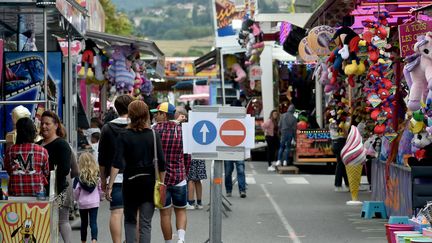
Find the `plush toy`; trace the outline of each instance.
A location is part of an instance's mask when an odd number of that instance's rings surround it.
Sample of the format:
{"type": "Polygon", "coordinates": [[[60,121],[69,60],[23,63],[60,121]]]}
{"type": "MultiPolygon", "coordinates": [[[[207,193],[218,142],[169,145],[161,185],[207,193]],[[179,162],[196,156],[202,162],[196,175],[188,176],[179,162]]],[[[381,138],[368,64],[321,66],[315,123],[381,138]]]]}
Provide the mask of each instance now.
{"type": "Polygon", "coordinates": [[[132,65],[132,61],[139,57],[139,50],[133,45],[128,46],[115,46],[114,51],[111,57],[113,61],[112,65],[109,69],[109,78],[115,89],[111,91],[116,91],[122,93],[130,93],[133,89],[134,81],[136,76],[134,72],[131,67],[132,65]]]}
{"type": "Polygon", "coordinates": [[[348,59],[348,63],[344,69],[345,74],[349,76],[348,80],[351,87],[354,87],[354,75],[360,75],[364,73],[366,69],[365,64],[357,57],[357,53],[359,50],[359,45],[361,40],[359,36],[350,28],[346,26],[344,26],[337,30],[333,37],[333,41],[334,39],[339,38],[342,40],[343,46],[338,52],[344,60],[348,59]]]}
{"type": "Polygon", "coordinates": [[[234,76],[233,80],[240,83],[246,80],[247,76],[245,71],[243,69],[238,62],[238,59],[233,55],[228,55],[230,56],[226,56],[225,61],[226,65],[226,69],[230,76],[232,75],[230,74],[234,74],[235,78],[234,76]]]}
{"type": "Polygon", "coordinates": [[[413,136],[412,143],[413,147],[412,149],[414,153],[419,149],[423,148],[432,143],[432,139],[428,133],[426,132],[422,132],[413,136]]]}
{"type": "Polygon", "coordinates": [[[408,104],[408,108],[413,111],[420,109],[421,106],[420,103],[425,101],[427,97],[426,103],[430,104],[432,97],[432,32],[428,32],[425,37],[419,37],[417,42],[414,46],[414,50],[416,53],[406,58],[407,63],[404,68],[403,72],[410,90],[409,95],[408,104]]]}
{"type": "Polygon", "coordinates": [[[329,66],[330,69],[329,70],[328,79],[330,80],[330,84],[336,84],[338,75],[341,74],[345,73],[344,72],[342,68],[342,64],[343,60],[340,54],[339,53],[340,48],[336,48],[331,54],[327,60],[327,62],[329,66]]]}
{"type": "Polygon", "coordinates": [[[264,47],[263,37],[263,33],[260,28],[259,23],[254,21],[250,19],[246,19],[242,24],[242,28],[239,34],[239,44],[247,49],[245,55],[247,56],[248,60],[245,61],[245,65],[248,66],[259,62],[261,53],[263,51],[264,47]]]}
{"type": "Polygon", "coordinates": [[[90,69],[90,73],[88,68],[92,68],[93,68],[94,62],[94,57],[96,54],[95,48],[96,50],[97,48],[94,42],[89,39],[85,41],[85,48],[83,52],[82,51],[81,62],[81,69],[79,73],[79,76],[86,78],[89,76],[93,76],[93,71],[90,69]]]}

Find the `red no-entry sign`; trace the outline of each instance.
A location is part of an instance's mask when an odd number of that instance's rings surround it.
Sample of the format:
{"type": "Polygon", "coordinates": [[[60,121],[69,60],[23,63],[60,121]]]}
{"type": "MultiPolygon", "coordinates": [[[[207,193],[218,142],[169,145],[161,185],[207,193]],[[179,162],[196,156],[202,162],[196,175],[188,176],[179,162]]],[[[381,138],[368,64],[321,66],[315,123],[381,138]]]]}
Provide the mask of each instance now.
{"type": "Polygon", "coordinates": [[[219,131],[219,135],[223,143],[224,143],[229,146],[237,146],[239,145],[245,140],[246,136],[246,129],[243,123],[237,120],[226,120],[220,127],[219,131]]]}

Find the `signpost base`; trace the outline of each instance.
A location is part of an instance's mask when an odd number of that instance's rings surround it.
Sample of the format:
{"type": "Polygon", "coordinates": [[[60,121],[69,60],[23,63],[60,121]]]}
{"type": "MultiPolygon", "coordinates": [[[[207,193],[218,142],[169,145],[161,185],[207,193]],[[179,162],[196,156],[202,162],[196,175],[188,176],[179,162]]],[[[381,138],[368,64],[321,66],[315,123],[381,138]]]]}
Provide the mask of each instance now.
{"type": "Polygon", "coordinates": [[[222,225],[222,211],[221,213],[222,205],[222,184],[223,180],[222,178],[223,164],[223,160],[213,160],[212,165],[213,171],[211,179],[211,189],[210,193],[211,197],[210,199],[211,203],[210,212],[210,238],[209,243],[222,243],[221,237],[222,225]]]}

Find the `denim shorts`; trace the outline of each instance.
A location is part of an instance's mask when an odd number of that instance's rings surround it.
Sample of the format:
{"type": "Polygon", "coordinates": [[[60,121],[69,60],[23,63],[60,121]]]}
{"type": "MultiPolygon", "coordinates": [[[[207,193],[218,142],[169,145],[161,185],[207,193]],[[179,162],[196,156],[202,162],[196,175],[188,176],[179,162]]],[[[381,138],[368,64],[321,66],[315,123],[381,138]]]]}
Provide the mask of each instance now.
{"type": "Polygon", "coordinates": [[[187,204],[187,185],[183,185],[185,186],[167,186],[166,195],[166,201],[164,207],[164,208],[168,208],[172,206],[176,208],[186,208],[187,204]]]}
{"type": "Polygon", "coordinates": [[[112,199],[110,203],[110,210],[121,209],[123,208],[123,198],[122,187],[122,183],[114,183],[113,186],[111,194],[112,199]]]}

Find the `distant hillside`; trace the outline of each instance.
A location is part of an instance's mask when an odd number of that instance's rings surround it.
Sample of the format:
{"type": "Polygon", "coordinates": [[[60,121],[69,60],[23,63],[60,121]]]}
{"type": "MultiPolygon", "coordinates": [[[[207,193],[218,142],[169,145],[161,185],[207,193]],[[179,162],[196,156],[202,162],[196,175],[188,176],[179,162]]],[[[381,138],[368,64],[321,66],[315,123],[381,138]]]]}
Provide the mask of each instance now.
{"type": "Polygon", "coordinates": [[[118,10],[127,12],[136,9],[141,8],[145,8],[151,6],[152,6],[158,1],[156,0],[111,0],[118,10]]]}
{"type": "Polygon", "coordinates": [[[124,0],[111,0],[119,10],[123,9],[131,20],[134,26],[134,35],[151,39],[162,40],[185,40],[201,38],[213,36],[213,16],[211,6],[211,0],[124,0]]]}

